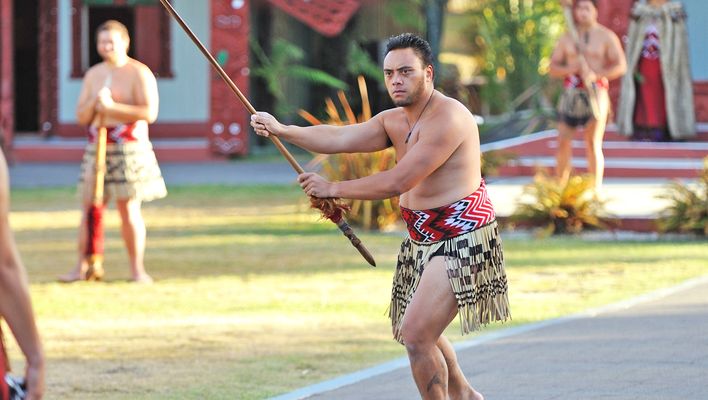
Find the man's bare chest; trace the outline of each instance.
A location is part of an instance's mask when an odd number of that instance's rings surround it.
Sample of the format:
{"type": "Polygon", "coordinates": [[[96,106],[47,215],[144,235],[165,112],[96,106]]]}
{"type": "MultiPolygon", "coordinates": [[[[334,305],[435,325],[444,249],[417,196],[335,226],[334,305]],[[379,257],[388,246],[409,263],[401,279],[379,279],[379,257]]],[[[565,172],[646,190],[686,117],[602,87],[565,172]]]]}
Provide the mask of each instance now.
{"type": "Polygon", "coordinates": [[[104,72],[98,76],[94,84],[95,91],[97,92],[106,86],[111,91],[111,95],[114,101],[125,103],[132,103],[134,98],[134,85],[135,79],[134,74],[128,71],[115,70],[104,72]]]}

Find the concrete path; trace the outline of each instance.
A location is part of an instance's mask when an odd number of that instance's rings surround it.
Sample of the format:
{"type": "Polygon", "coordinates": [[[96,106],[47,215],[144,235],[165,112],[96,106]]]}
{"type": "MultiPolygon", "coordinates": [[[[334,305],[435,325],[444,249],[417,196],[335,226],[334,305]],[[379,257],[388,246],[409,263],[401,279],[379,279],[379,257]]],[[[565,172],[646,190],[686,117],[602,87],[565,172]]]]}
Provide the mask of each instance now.
{"type": "MultiPolygon", "coordinates": [[[[285,162],[237,161],[224,161],[222,162],[196,163],[175,163],[161,162],[160,166],[167,185],[223,184],[224,185],[253,184],[281,184],[294,183],[297,176],[290,165],[285,162]]],[[[80,170],[80,163],[23,163],[10,166],[11,187],[18,188],[69,186],[76,185],[80,170]]]]}
{"type": "MultiPolygon", "coordinates": [[[[607,400],[708,400],[708,276],[675,287],[585,314],[494,332],[457,346],[460,363],[471,383],[490,400],[607,400]]],[[[289,400],[304,398],[320,400],[406,400],[419,398],[405,358],[388,364],[330,381],[272,399],[289,400]]]]}
{"type": "MultiPolygon", "coordinates": [[[[206,163],[160,163],[167,186],[180,185],[211,184],[235,185],[246,184],[294,184],[296,175],[288,163],[280,161],[265,162],[261,161],[238,160],[206,163]]],[[[668,179],[640,179],[610,178],[605,180],[605,192],[608,200],[607,211],[618,217],[653,217],[668,204],[666,200],[658,199],[657,195],[664,192],[668,179]]],[[[80,168],[79,164],[71,163],[23,163],[10,166],[11,188],[22,188],[62,186],[72,186],[76,184],[80,168]]],[[[498,216],[507,216],[512,213],[523,190],[523,186],[531,182],[531,178],[492,178],[488,179],[488,190],[498,216]]]]}

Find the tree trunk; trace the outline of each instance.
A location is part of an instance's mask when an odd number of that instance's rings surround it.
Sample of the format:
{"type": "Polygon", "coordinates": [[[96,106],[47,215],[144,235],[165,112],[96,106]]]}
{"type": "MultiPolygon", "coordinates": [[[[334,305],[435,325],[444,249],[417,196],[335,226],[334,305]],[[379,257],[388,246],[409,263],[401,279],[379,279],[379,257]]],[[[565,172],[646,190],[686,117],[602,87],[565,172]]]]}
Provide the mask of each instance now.
{"type": "Polygon", "coordinates": [[[436,81],[440,70],[439,60],[439,56],[441,49],[441,42],[444,25],[444,16],[448,0],[426,0],[425,5],[426,27],[426,32],[427,40],[431,46],[433,54],[433,63],[436,81]]]}

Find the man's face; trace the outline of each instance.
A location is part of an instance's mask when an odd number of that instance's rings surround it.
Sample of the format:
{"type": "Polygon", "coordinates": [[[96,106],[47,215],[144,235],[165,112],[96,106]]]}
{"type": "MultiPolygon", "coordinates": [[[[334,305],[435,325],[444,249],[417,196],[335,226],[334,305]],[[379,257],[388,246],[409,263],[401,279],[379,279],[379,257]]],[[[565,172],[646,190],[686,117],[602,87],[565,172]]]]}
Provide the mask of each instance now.
{"type": "Polygon", "coordinates": [[[99,32],[97,38],[97,50],[99,55],[106,61],[114,61],[127,54],[129,44],[129,40],[117,30],[104,30],[99,32]]]}
{"type": "Polygon", "coordinates": [[[387,88],[390,96],[393,102],[396,106],[408,106],[418,100],[424,91],[426,83],[432,81],[432,67],[428,66],[424,68],[421,60],[411,48],[391,50],[384,59],[384,75],[387,88]]]}
{"type": "Polygon", "coordinates": [[[578,23],[582,25],[587,25],[593,23],[597,21],[597,10],[592,2],[588,0],[580,0],[582,1],[577,1],[574,10],[575,17],[578,23]]]}

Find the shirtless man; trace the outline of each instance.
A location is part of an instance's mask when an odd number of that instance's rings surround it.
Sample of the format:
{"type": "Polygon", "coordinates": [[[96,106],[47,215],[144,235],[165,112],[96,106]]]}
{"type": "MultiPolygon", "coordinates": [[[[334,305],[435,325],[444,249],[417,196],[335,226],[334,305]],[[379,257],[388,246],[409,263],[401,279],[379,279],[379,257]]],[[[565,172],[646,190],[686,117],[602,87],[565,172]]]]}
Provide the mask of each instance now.
{"type": "MultiPolygon", "coordinates": [[[[26,359],[25,378],[27,389],[27,399],[37,400],[42,398],[44,390],[44,379],[45,363],[43,350],[34,317],[28,287],[26,273],[19,256],[9,222],[9,181],[7,167],[4,155],[0,150],[0,318],[4,319],[14,335],[18,344],[26,359]]],[[[9,367],[6,363],[4,347],[0,341],[0,399],[7,399],[7,386],[4,380],[5,372],[9,367]]]]}
{"type": "Polygon", "coordinates": [[[384,111],[363,123],[345,126],[318,125],[309,127],[285,126],[267,113],[259,112],[252,116],[251,123],[257,134],[266,136],[270,134],[317,153],[374,152],[394,146],[398,161],[394,168],[355,180],[331,183],[315,173],[302,173],[298,179],[304,191],[310,196],[373,200],[398,196],[409,234],[402,244],[393,285],[390,313],[394,337],[407,348],[414,380],[423,399],[483,399],[482,395],[471,387],[460,369],[450,342],[443,335],[444,330],[459,312],[463,332],[467,333],[493,321],[503,321],[509,317],[506,276],[503,267],[503,257],[493,212],[480,171],[480,147],[478,130],[473,116],[461,103],[434,90],[431,48],[426,41],[412,34],[403,34],[389,39],[383,70],[388,92],[397,108],[384,111]]]}
{"type": "Polygon", "coordinates": [[[84,78],[76,113],[78,124],[89,125],[89,141],[82,165],[82,181],[81,186],[84,212],[79,231],[79,260],[73,271],[61,277],[61,281],[70,282],[100,277],[86,277],[88,266],[85,256],[88,232],[85,215],[91,204],[92,183],[95,179],[94,165],[96,133],[100,124],[108,128],[106,159],[107,170],[104,189],[104,201],[108,202],[111,197],[115,197],[122,224],[122,234],[130,260],[131,278],[134,282],[149,283],[153,280],[145,271],[144,257],[146,230],[141,211],[141,202],[166,197],[165,185],[148,136],[148,124],[156,121],[158,110],[158,95],[156,79],[148,67],[128,56],[129,38],[127,28],[119,22],[110,19],[97,28],[97,51],[104,61],[89,69],[84,78]]]}
{"type": "MultiPolygon", "coordinates": [[[[604,174],[604,157],[602,151],[602,142],[608,118],[610,105],[608,93],[609,81],[620,77],[625,73],[626,65],[624,54],[618,37],[610,30],[597,22],[598,11],[596,7],[596,0],[575,0],[573,11],[580,44],[578,48],[570,33],[565,33],[559,41],[551,57],[550,75],[557,78],[564,78],[565,96],[575,93],[583,94],[586,105],[584,116],[570,116],[564,104],[572,102],[567,98],[562,98],[559,107],[559,131],[556,174],[563,182],[567,182],[571,172],[572,146],[573,135],[577,129],[583,129],[586,148],[588,171],[593,177],[596,193],[601,188],[604,174]],[[588,102],[588,94],[573,90],[579,88],[584,88],[584,82],[595,82],[597,96],[598,116],[594,118],[588,102]]],[[[573,0],[562,0],[564,4],[573,0]]]]}

